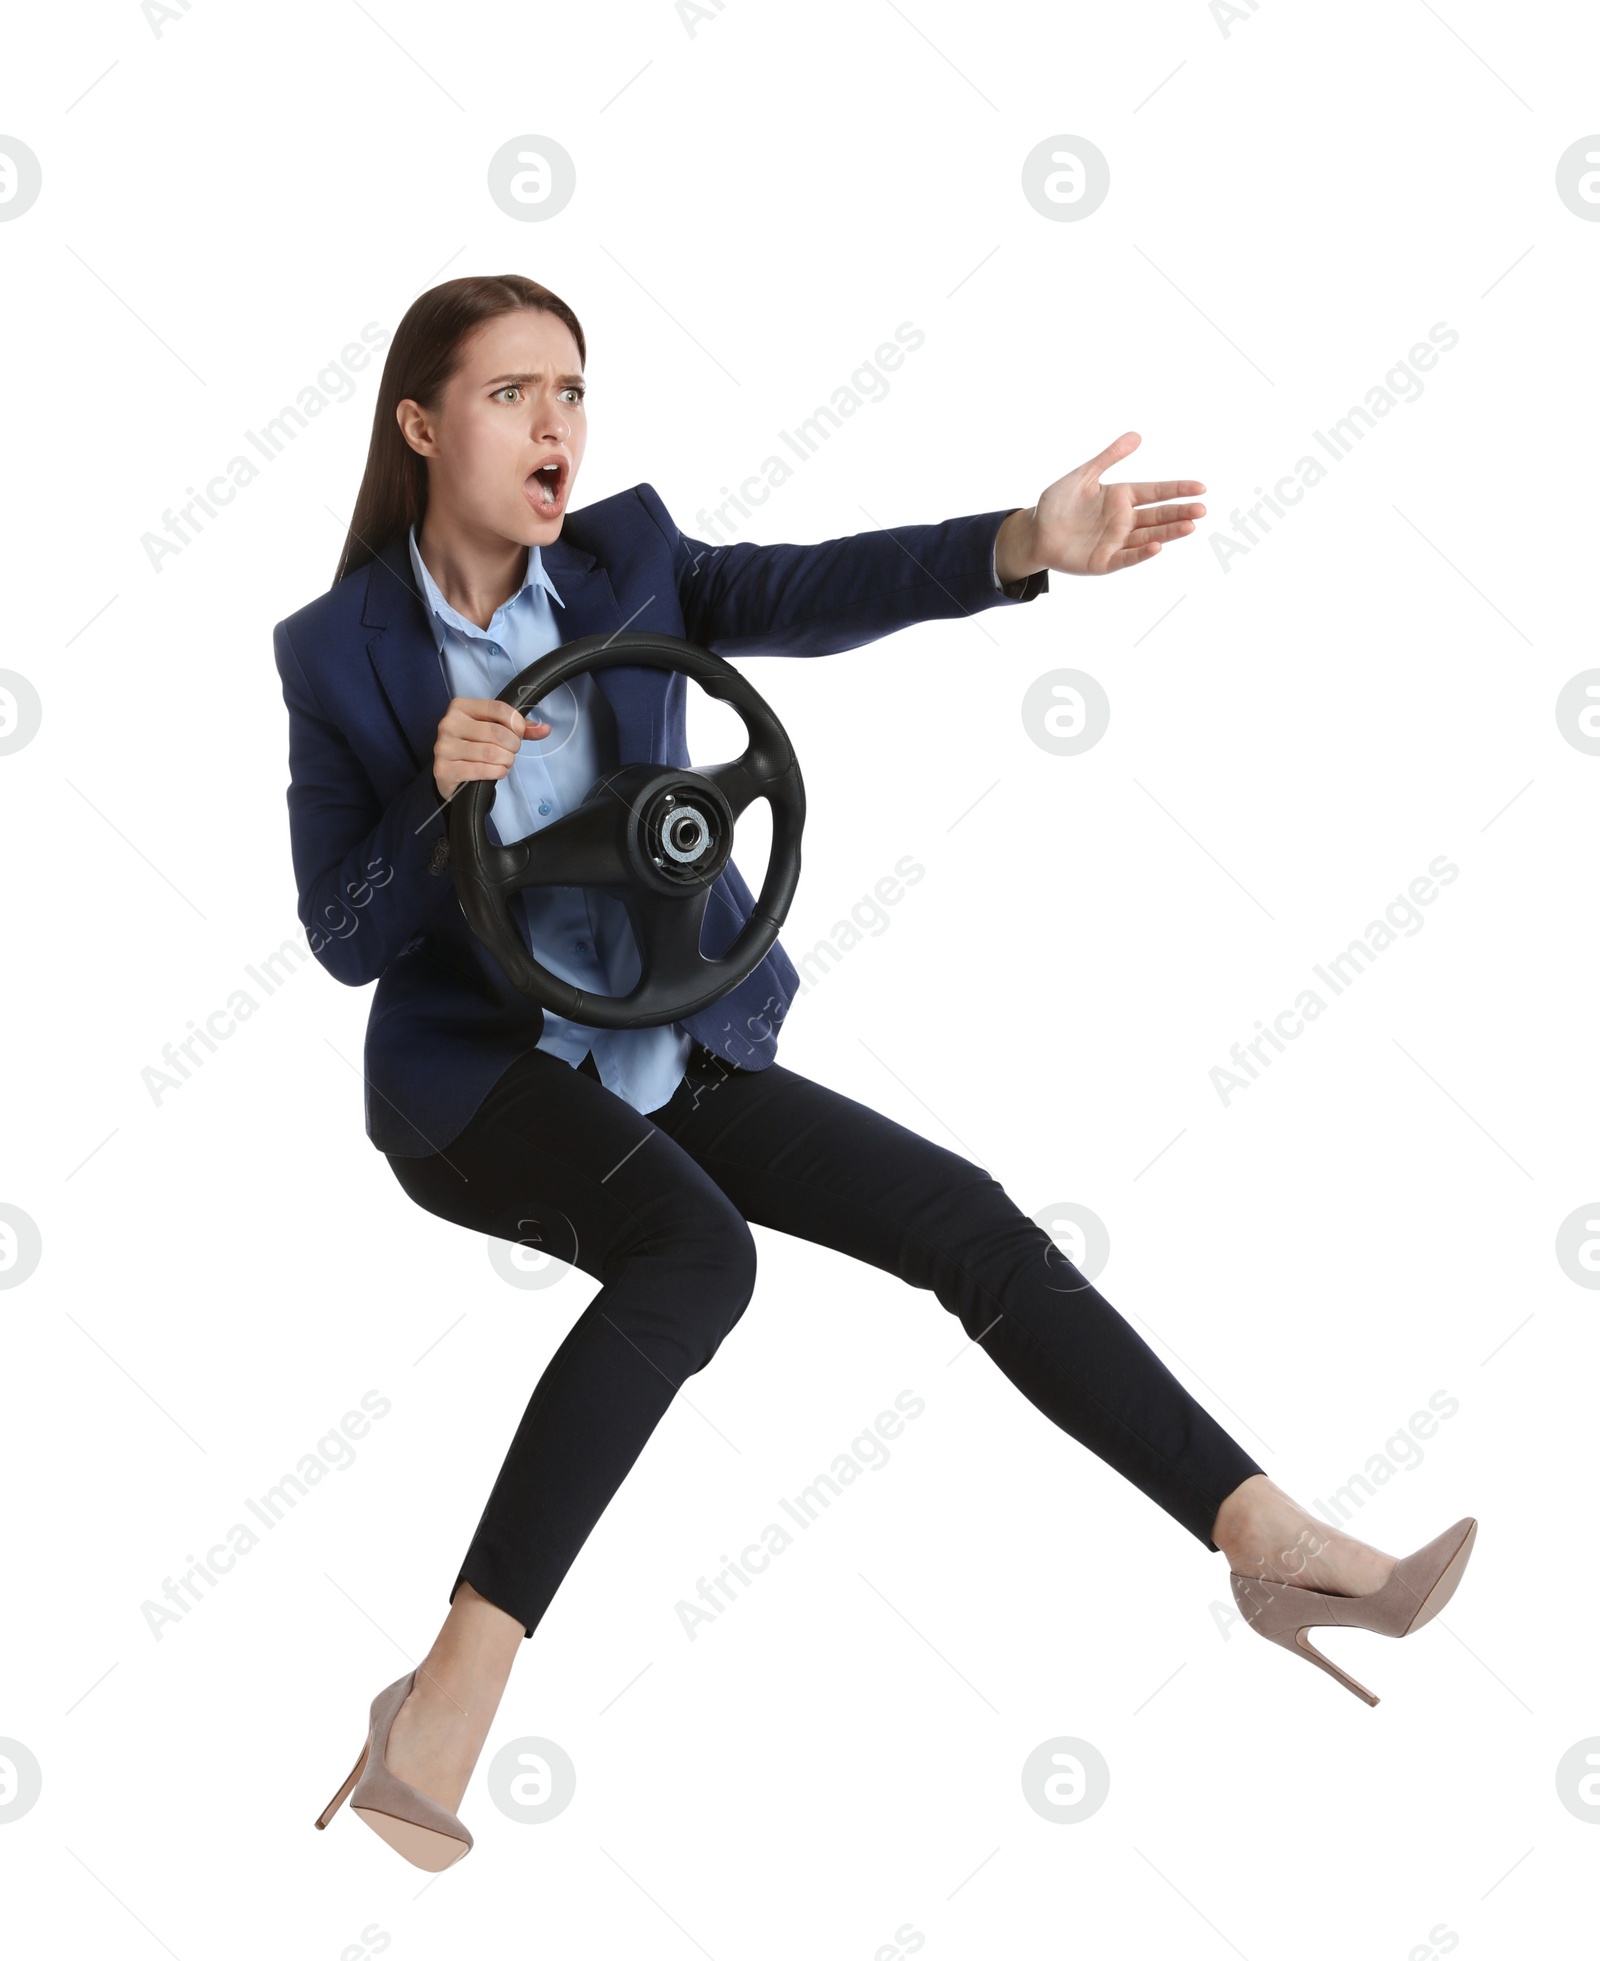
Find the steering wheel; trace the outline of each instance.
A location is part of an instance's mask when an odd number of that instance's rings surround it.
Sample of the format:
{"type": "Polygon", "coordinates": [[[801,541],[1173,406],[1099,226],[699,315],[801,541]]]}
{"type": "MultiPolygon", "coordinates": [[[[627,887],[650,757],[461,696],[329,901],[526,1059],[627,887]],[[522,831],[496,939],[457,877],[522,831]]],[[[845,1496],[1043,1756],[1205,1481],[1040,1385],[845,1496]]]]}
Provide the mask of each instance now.
{"type": "Polygon", "coordinates": [[[455,888],[468,923],[516,988],[546,1009],[587,1025],[617,1029],[665,1024],[692,1015],[720,998],[753,971],[775,941],[798,885],[805,800],[800,769],[788,736],[769,705],[738,669],[692,642],[666,634],[636,631],[587,636],[557,648],[525,668],[497,697],[523,712],[576,675],[622,666],[682,671],[739,714],[748,742],[739,758],[702,770],[645,762],[624,764],[601,776],[578,808],[513,843],[498,845],[486,829],[498,782],[469,779],[449,801],[447,824],[455,888]],[[532,956],[510,908],[515,895],[533,886],[593,886],[613,892],[625,906],[639,951],[640,977],[630,994],[618,996],[584,990],[558,977],[532,956]],[[708,959],[700,949],[702,923],[714,883],[731,857],[736,821],[758,797],[771,806],[771,846],[766,875],[750,917],[725,953],[708,959]]]}

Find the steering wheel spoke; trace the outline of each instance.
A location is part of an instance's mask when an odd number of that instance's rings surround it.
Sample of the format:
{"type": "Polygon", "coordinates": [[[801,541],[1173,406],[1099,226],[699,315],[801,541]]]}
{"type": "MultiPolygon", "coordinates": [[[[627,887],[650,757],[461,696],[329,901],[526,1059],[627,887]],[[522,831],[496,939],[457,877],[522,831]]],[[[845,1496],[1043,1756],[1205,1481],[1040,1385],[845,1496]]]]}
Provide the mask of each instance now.
{"type": "Polygon", "coordinates": [[[641,971],[637,992],[653,992],[670,981],[681,990],[693,987],[696,971],[705,963],[700,947],[703,922],[711,892],[711,885],[687,886],[681,894],[664,894],[635,889],[626,890],[622,896],[632,923],[640,955],[641,971]]]}
{"type": "Polygon", "coordinates": [[[603,783],[579,807],[550,824],[531,833],[509,849],[518,854],[520,863],[502,887],[509,894],[534,886],[594,886],[604,888],[624,888],[633,876],[627,859],[625,826],[631,816],[627,804],[607,791],[603,783]]]}
{"type": "Polygon", "coordinates": [[[771,768],[753,744],[738,758],[702,769],[699,773],[716,786],[726,799],[736,821],[755,800],[770,796],[780,772],[771,768]]]}

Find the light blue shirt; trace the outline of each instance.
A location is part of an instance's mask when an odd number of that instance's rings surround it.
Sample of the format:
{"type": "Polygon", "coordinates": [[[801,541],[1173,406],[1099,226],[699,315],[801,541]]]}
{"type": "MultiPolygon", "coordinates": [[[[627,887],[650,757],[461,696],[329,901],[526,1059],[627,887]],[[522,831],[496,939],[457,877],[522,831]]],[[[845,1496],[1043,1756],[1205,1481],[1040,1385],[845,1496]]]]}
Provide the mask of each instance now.
{"type": "MultiPolygon", "coordinates": [[[[489,825],[499,843],[514,842],[575,809],[618,756],[614,714],[591,674],[580,674],[524,710],[530,720],[549,721],[551,733],[524,741],[517,758],[496,789],[489,825]]],[[[450,695],[494,699],[524,668],[562,643],[551,601],[562,602],[542,564],[539,546],[531,546],[523,586],[496,610],[487,628],[477,626],[448,605],[420,556],[415,525],[410,529],[410,555],[419,590],[423,593],[450,695]]],[[[591,887],[533,887],[521,893],[525,937],[535,959],[563,979],[594,993],[622,995],[632,990],[640,976],[639,954],[625,910],[617,896],[591,887]]],[[[683,1077],[694,1039],[677,1023],[622,1030],[598,1029],[546,1011],[539,1047],[576,1067],[592,1049],[603,1085],[643,1114],[665,1105],[683,1077]]]]}

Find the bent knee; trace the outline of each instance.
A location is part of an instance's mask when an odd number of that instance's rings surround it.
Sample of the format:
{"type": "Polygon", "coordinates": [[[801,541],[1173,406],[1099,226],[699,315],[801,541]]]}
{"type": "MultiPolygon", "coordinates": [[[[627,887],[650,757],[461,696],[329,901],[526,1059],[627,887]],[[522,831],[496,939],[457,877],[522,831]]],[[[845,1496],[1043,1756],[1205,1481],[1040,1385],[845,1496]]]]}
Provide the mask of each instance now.
{"type": "Polygon", "coordinates": [[[754,1294],[757,1270],[757,1247],[749,1224],[731,1203],[683,1202],[677,1199],[643,1222],[620,1251],[622,1259],[605,1278],[615,1279],[622,1263],[642,1263],[654,1276],[658,1285],[669,1289],[700,1324],[705,1359],[738,1319],[754,1294]]]}
{"type": "Polygon", "coordinates": [[[681,1300],[685,1287],[692,1305],[685,1310],[685,1330],[691,1351],[688,1372],[695,1373],[709,1364],[722,1343],[741,1318],[755,1291],[757,1257],[755,1242],[748,1223],[731,1207],[728,1212],[687,1222],[683,1252],[692,1264],[687,1274],[680,1268],[677,1277],[681,1300]]]}
{"type": "Polygon", "coordinates": [[[738,1319],[754,1294],[757,1272],[757,1247],[749,1224],[731,1205],[728,1211],[696,1222],[692,1229],[695,1238],[697,1255],[705,1261],[712,1279],[712,1292],[725,1320],[724,1332],[738,1319]]]}

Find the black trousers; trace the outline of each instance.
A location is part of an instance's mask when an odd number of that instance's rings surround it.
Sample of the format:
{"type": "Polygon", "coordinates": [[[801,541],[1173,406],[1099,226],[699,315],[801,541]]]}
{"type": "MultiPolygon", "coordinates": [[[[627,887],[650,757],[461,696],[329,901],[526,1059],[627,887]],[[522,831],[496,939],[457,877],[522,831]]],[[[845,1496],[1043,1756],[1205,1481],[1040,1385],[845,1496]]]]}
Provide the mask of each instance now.
{"type": "Polygon", "coordinates": [[[777,1063],[757,1072],[739,1071],[696,1043],[685,1078],[667,1104],[644,1116],[603,1086],[589,1056],[580,1068],[531,1049],[500,1078],[463,1132],[431,1158],[388,1158],[403,1189],[422,1207],[474,1232],[541,1247],[603,1282],[554,1355],[531,1396],[450,1594],[466,1582],[533,1632],[574,1559],[685,1379],[707,1365],[750,1301],[757,1278],[752,1222],[828,1246],[931,1292],[1038,1409],[1154,1500],[1207,1547],[1221,1500],[1262,1467],[1196,1402],[1150,1348],[985,1170],[869,1108],[777,1063]]]}

